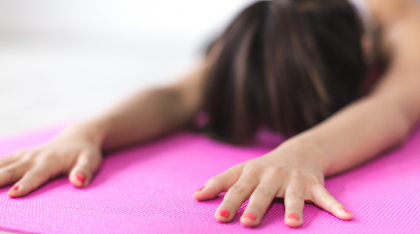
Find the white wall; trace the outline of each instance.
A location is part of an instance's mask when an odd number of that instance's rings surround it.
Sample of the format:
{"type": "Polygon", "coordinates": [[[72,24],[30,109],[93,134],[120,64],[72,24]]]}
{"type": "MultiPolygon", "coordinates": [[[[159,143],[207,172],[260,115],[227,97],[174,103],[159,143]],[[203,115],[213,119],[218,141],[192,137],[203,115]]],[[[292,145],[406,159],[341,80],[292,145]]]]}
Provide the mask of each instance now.
{"type": "Polygon", "coordinates": [[[134,91],[173,82],[191,67],[197,59],[201,48],[242,8],[252,0],[214,0],[210,1],[194,0],[163,1],[103,0],[0,0],[0,135],[8,134],[48,125],[76,117],[94,114],[134,91]]]}
{"type": "Polygon", "coordinates": [[[142,0],[48,0],[0,0],[0,30],[15,31],[92,32],[130,33],[137,32],[170,32],[194,34],[207,34],[223,25],[241,8],[251,0],[213,0],[209,1],[197,0],[172,0],[160,1],[152,0],[148,1],[142,0]]]}

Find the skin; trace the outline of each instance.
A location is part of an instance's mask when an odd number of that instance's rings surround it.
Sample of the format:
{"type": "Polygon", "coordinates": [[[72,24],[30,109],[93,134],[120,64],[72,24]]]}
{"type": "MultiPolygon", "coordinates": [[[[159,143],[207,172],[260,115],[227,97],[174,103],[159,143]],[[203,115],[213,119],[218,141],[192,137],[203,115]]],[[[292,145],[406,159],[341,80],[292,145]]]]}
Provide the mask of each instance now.
{"type": "MultiPolygon", "coordinates": [[[[420,4],[415,0],[368,0],[373,15],[380,28],[381,34],[380,50],[389,58],[389,66],[387,71],[369,94],[350,104],[320,124],[288,140],[266,155],[241,163],[210,179],[203,188],[193,193],[196,200],[205,200],[215,198],[222,192],[227,192],[214,217],[221,222],[228,222],[233,219],[242,203],[249,198],[249,203],[240,220],[243,225],[253,227],[259,224],[267,208],[275,197],[285,198],[285,224],[291,227],[299,227],[303,220],[302,211],[305,201],[312,202],[340,219],[351,220],[354,216],[324,188],[324,178],[347,170],[389,148],[401,144],[419,120],[420,116],[420,42],[420,4]]],[[[19,197],[24,196],[50,179],[60,175],[68,175],[71,183],[78,187],[86,187],[89,183],[102,162],[102,152],[152,139],[185,126],[200,111],[202,104],[201,89],[206,66],[206,59],[177,84],[136,94],[101,115],[74,125],[64,131],[54,140],[42,146],[18,152],[0,160],[0,187],[14,182],[20,188],[8,191],[9,197],[19,197]],[[85,181],[76,178],[77,172],[85,176],[85,181]]]]}

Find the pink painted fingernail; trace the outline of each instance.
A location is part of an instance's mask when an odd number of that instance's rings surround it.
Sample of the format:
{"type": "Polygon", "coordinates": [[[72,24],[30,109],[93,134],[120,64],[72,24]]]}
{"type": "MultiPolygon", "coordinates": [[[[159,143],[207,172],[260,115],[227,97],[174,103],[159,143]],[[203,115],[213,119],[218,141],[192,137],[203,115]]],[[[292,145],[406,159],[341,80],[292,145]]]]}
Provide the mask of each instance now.
{"type": "Polygon", "coordinates": [[[201,191],[207,186],[203,186],[203,187],[197,190],[198,191],[196,192],[201,191]]]}
{"type": "Polygon", "coordinates": [[[15,185],[9,189],[11,191],[18,190],[20,186],[19,185],[15,185]]]}
{"type": "Polygon", "coordinates": [[[256,220],[256,215],[253,213],[248,213],[243,217],[246,218],[253,220],[256,220]]]}
{"type": "Polygon", "coordinates": [[[297,214],[293,213],[289,215],[288,218],[290,219],[294,219],[299,220],[299,216],[297,214]]]}
{"type": "Polygon", "coordinates": [[[341,208],[341,212],[346,213],[352,213],[350,211],[345,208],[341,208]]]}
{"type": "Polygon", "coordinates": [[[84,186],[85,182],[85,178],[86,179],[84,175],[80,173],[78,173],[75,175],[76,179],[78,179],[84,186]]]}
{"type": "Polygon", "coordinates": [[[223,209],[219,211],[218,215],[223,217],[228,218],[230,213],[229,210],[225,209],[223,209]]]}

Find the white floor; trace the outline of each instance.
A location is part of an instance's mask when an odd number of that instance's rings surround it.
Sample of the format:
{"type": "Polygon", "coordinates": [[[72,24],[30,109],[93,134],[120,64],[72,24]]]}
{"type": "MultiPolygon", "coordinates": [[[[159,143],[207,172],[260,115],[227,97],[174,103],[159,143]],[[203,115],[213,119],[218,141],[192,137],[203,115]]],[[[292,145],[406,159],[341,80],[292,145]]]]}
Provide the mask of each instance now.
{"type": "Polygon", "coordinates": [[[60,122],[94,113],[108,106],[133,91],[172,82],[195,63],[200,54],[200,48],[204,45],[205,41],[183,35],[147,35],[111,36],[113,35],[71,37],[63,35],[37,37],[33,35],[0,35],[0,137],[8,136],[60,122]]]}

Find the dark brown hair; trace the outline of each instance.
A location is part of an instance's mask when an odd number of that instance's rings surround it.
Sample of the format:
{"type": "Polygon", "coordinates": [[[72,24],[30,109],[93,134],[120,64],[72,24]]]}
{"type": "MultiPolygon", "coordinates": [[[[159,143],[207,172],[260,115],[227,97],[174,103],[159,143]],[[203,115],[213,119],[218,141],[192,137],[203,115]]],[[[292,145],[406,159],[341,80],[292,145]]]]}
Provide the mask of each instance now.
{"type": "Polygon", "coordinates": [[[365,68],[361,45],[362,29],[354,10],[347,0],[278,0],[274,1],[259,1],[246,8],[235,18],[217,40],[209,47],[207,55],[209,64],[206,76],[204,105],[210,119],[206,128],[214,138],[237,144],[245,143],[251,140],[258,128],[265,125],[286,136],[292,136],[317,124],[344,106],[353,101],[364,76],[365,68]]]}

